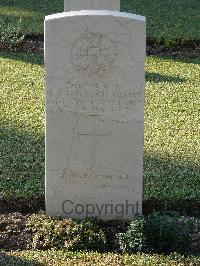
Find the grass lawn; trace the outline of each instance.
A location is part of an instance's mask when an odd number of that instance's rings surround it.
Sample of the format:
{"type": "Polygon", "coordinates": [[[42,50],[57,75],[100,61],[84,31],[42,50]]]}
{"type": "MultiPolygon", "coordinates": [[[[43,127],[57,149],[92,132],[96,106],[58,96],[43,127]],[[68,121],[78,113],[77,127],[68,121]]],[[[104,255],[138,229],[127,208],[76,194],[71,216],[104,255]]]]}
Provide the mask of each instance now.
{"type": "Polygon", "coordinates": [[[0,113],[0,186],[1,196],[8,198],[24,198],[39,197],[44,194],[44,129],[44,81],[43,82],[44,71],[42,63],[42,55],[30,55],[22,54],[18,55],[12,54],[7,58],[1,57],[0,62],[0,113]]]}
{"type": "MultiPolygon", "coordinates": [[[[180,39],[183,41],[200,40],[200,11],[200,1],[198,0],[150,0],[121,0],[121,11],[130,12],[143,15],[147,17],[147,36],[154,40],[160,40],[164,39],[168,45],[176,39],[180,39]]],[[[26,34],[32,34],[37,35],[43,33],[43,24],[44,16],[49,14],[62,12],[64,8],[63,6],[64,0],[34,0],[34,5],[32,0],[1,0],[0,5],[0,17],[3,19],[8,19],[11,23],[14,23],[21,18],[22,20],[22,31],[26,34]]]]}
{"type": "Polygon", "coordinates": [[[154,266],[160,265],[165,266],[173,266],[178,265],[185,266],[192,265],[190,266],[200,265],[200,257],[184,257],[177,255],[171,255],[167,256],[161,255],[138,254],[132,255],[119,255],[110,253],[106,254],[92,253],[66,253],[63,251],[47,250],[49,251],[38,251],[4,252],[0,252],[0,265],[3,266],[32,266],[40,266],[49,265],[53,266],[76,265],[83,265],[87,266],[92,265],[101,265],[116,266],[118,265],[147,266],[145,265],[154,266]]]}
{"type": "MultiPolygon", "coordinates": [[[[200,111],[199,107],[200,89],[200,80],[199,75],[200,67],[197,59],[181,61],[170,58],[164,58],[152,56],[147,58],[146,65],[147,74],[146,81],[145,130],[144,193],[144,200],[151,202],[155,200],[159,202],[178,202],[180,209],[182,202],[189,200],[191,204],[188,208],[200,201],[200,168],[198,164],[200,157],[199,151],[200,147],[200,111]]],[[[12,53],[1,55],[0,60],[0,157],[0,198],[13,203],[20,199],[28,204],[33,199],[38,199],[44,197],[44,79],[43,54],[28,54],[12,53]]]]}
{"type": "Polygon", "coordinates": [[[197,59],[189,61],[178,61],[168,58],[148,57],[146,65],[147,72],[146,77],[146,93],[145,116],[145,146],[144,175],[145,179],[144,196],[144,200],[156,200],[170,202],[179,202],[180,205],[182,201],[200,201],[200,168],[199,164],[200,158],[200,108],[199,104],[200,94],[200,66],[197,59]]]}

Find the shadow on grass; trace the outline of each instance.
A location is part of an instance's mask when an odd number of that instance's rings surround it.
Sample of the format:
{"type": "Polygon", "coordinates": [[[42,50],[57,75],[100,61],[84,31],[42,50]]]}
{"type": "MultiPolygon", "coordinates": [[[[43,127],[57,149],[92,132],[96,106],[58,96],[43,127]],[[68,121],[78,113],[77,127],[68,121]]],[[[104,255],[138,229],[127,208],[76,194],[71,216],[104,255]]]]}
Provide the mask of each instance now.
{"type": "MultiPolygon", "coordinates": [[[[29,63],[33,64],[44,65],[44,53],[38,52],[31,53],[19,52],[13,52],[15,51],[9,52],[1,52],[0,50],[0,57],[5,58],[7,58],[11,60],[15,60],[29,63]]],[[[158,83],[161,82],[169,82],[180,83],[187,82],[187,80],[178,76],[170,76],[157,73],[153,72],[146,72],[146,81],[158,83]]],[[[200,60],[197,58],[182,58],[167,56],[166,57],[160,56],[152,56],[152,55],[148,57],[153,57],[160,58],[162,62],[162,60],[168,60],[168,59],[172,61],[172,63],[178,62],[185,63],[199,64],[200,60]]]]}
{"type": "Polygon", "coordinates": [[[29,63],[31,64],[44,65],[44,54],[42,53],[31,53],[13,52],[1,52],[0,55],[0,57],[5,58],[12,60],[20,61],[29,63]]]}
{"type": "Polygon", "coordinates": [[[34,260],[30,260],[24,259],[10,255],[8,255],[4,252],[0,252],[0,265],[3,266],[43,266],[44,264],[37,262],[34,260]]]}
{"type": "MultiPolygon", "coordinates": [[[[19,211],[23,213],[34,212],[44,208],[44,145],[44,136],[39,136],[15,129],[2,127],[0,130],[0,148],[1,152],[0,163],[1,167],[0,172],[0,212],[4,212],[19,211]]],[[[200,216],[200,196],[199,192],[200,186],[200,166],[186,162],[180,162],[175,158],[165,157],[161,158],[155,154],[146,154],[144,160],[144,214],[154,211],[172,210],[177,211],[183,214],[195,216],[200,216]]]]}
{"type": "Polygon", "coordinates": [[[151,72],[146,72],[146,81],[156,83],[164,82],[177,83],[182,83],[187,81],[186,79],[178,77],[179,76],[170,76],[157,73],[151,72]]]}
{"type": "Polygon", "coordinates": [[[169,156],[162,157],[155,154],[145,154],[144,159],[144,189],[143,210],[146,215],[155,211],[176,211],[183,215],[187,215],[199,217],[200,215],[200,166],[197,164],[185,161],[185,162],[180,161],[176,158],[172,158],[169,156]]]}
{"type": "Polygon", "coordinates": [[[0,152],[1,150],[0,165],[0,212],[19,211],[26,212],[44,209],[44,174],[44,136],[34,134],[30,134],[24,131],[5,126],[0,128],[0,152]]]}

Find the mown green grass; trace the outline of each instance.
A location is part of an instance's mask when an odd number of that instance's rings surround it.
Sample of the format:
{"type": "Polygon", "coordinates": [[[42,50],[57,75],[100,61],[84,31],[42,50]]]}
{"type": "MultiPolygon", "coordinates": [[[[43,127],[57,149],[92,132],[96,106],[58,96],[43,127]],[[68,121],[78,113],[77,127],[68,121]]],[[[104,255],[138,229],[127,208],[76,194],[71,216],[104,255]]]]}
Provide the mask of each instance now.
{"type": "Polygon", "coordinates": [[[37,266],[49,265],[53,266],[76,265],[83,265],[87,266],[92,265],[106,265],[111,266],[118,265],[147,266],[145,265],[155,266],[159,265],[172,266],[179,265],[183,266],[194,265],[200,265],[200,257],[185,257],[174,254],[167,256],[163,255],[159,255],[153,254],[154,255],[145,254],[125,255],[121,255],[110,253],[106,254],[92,253],[80,253],[82,252],[72,253],[68,252],[66,253],[63,251],[47,250],[49,251],[35,251],[1,252],[0,255],[0,266],[9,266],[13,265],[26,266],[32,265],[37,266]]]}
{"type": "MultiPolygon", "coordinates": [[[[189,200],[193,202],[200,201],[200,169],[199,165],[200,155],[200,109],[199,105],[200,91],[200,80],[199,75],[200,67],[197,59],[181,61],[175,59],[150,56],[145,63],[147,72],[146,83],[145,126],[145,147],[144,170],[144,201],[151,201],[156,200],[160,202],[164,201],[168,202],[189,200]]],[[[26,203],[31,198],[39,198],[44,197],[44,77],[43,59],[41,54],[23,54],[11,53],[2,55],[0,59],[0,153],[0,197],[7,200],[23,199],[26,203]]]]}
{"type": "Polygon", "coordinates": [[[43,24],[44,16],[50,14],[56,13],[63,12],[64,8],[64,0],[33,0],[35,1],[27,0],[1,0],[0,5],[0,18],[7,19],[13,23],[21,18],[22,22],[21,26],[22,28],[22,32],[25,34],[31,34],[35,35],[42,34],[44,25],[43,24]]]}
{"type": "Polygon", "coordinates": [[[39,65],[42,63],[42,56],[38,54],[31,55],[21,54],[12,54],[7,58],[1,57],[0,62],[0,113],[0,189],[2,197],[13,198],[39,196],[44,194],[44,133],[44,79],[43,81],[44,71],[43,66],[39,65]]]}
{"type": "Polygon", "coordinates": [[[176,40],[180,40],[183,42],[200,39],[200,33],[199,29],[200,25],[200,0],[150,0],[122,0],[122,10],[133,13],[140,14],[146,16],[147,20],[147,37],[155,41],[161,40],[160,41],[164,40],[165,44],[171,46],[176,40]]]}
{"type": "Polygon", "coordinates": [[[147,61],[146,90],[145,119],[145,178],[144,199],[175,200],[200,200],[200,168],[199,164],[200,156],[200,107],[199,103],[200,95],[200,66],[197,59],[183,62],[174,60],[169,58],[148,57],[147,61]]]}
{"type": "MultiPolygon", "coordinates": [[[[121,0],[121,11],[130,12],[143,15],[147,17],[147,36],[156,41],[164,39],[166,44],[169,45],[177,39],[184,41],[199,40],[200,38],[200,30],[199,32],[200,24],[200,0],[154,0],[150,1],[142,0],[121,0]]],[[[43,24],[44,16],[54,13],[63,12],[64,7],[63,6],[64,0],[36,0],[32,1],[22,0],[1,0],[0,5],[0,17],[7,18],[12,21],[22,19],[22,31],[26,34],[33,34],[35,35],[43,33],[43,24]]]]}

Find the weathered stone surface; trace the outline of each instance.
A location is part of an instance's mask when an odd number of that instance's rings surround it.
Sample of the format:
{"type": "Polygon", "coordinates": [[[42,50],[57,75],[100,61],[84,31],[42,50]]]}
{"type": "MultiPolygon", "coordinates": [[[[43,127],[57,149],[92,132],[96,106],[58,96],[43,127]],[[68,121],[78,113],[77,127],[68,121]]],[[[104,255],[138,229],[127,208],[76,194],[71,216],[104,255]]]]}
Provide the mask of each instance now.
{"type": "Polygon", "coordinates": [[[118,12],[100,11],[82,11],[78,12],[70,12],[47,16],[45,23],[45,56],[46,78],[46,203],[47,213],[54,216],[58,215],[75,218],[84,218],[88,216],[97,216],[105,220],[114,219],[128,219],[138,212],[142,212],[143,155],[144,89],[145,31],[145,18],[140,16],[118,12]]]}
{"type": "Polygon", "coordinates": [[[120,0],[65,0],[64,3],[64,10],[67,11],[72,11],[89,10],[107,10],[120,11],[120,0]]]}

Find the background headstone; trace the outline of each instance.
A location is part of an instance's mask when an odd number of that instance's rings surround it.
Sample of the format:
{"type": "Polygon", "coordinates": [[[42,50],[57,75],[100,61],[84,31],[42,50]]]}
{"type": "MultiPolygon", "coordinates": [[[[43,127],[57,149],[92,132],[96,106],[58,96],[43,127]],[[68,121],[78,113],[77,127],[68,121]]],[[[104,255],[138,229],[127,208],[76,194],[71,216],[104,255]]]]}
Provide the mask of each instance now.
{"type": "Polygon", "coordinates": [[[81,219],[90,216],[97,216],[105,220],[114,219],[130,219],[136,214],[142,212],[143,157],[144,97],[144,82],[145,76],[144,71],[145,49],[145,18],[137,15],[108,11],[82,11],[78,12],[71,12],[47,16],[45,23],[45,56],[46,78],[46,207],[48,215],[61,216],[81,219]]]}
{"type": "Polygon", "coordinates": [[[65,0],[64,5],[64,11],[72,11],[89,10],[109,10],[120,11],[120,0],[65,0]]]}

